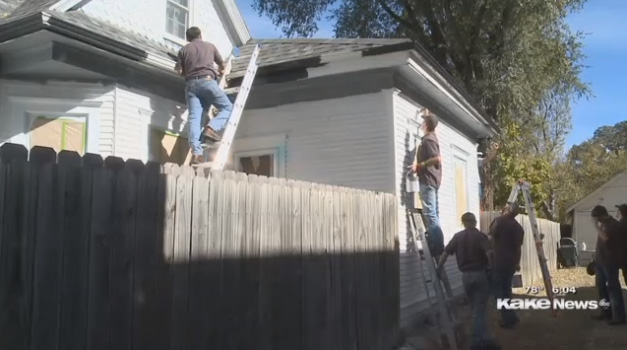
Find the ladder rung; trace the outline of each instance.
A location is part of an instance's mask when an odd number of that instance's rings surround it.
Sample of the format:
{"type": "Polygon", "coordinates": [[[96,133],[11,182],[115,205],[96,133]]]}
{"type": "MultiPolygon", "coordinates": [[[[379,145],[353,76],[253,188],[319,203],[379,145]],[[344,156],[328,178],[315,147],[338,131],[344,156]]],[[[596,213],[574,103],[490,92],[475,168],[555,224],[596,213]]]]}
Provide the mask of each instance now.
{"type": "Polygon", "coordinates": [[[203,163],[192,165],[192,167],[197,168],[208,168],[212,167],[213,163],[214,162],[206,162],[204,163],[203,163]]]}
{"type": "Polygon", "coordinates": [[[221,143],[212,143],[210,144],[203,144],[200,146],[204,149],[216,149],[220,147],[221,143]]]}

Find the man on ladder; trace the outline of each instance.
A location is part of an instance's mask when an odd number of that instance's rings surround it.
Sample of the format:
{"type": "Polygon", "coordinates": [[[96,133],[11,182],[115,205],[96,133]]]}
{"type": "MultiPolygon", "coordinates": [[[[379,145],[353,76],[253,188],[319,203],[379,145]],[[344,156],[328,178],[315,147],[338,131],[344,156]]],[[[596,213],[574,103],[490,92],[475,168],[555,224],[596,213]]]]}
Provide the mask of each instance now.
{"type": "Polygon", "coordinates": [[[465,229],[455,234],[444,250],[438,263],[437,270],[438,277],[442,275],[445,264],[449,255],[456,255],[458,267],[462,274],[462,281],[465,293],[470,301],[472,309],[472,350],[496,350],[500,348],[489,334],[487,322],[487,305],[490,294],[490,286],[488,270],[493,256],[488,237],[477,229],[477,221],[475,215],[471,213],[465,213],[461,219],[465,229]]]}
{"type": "Polygon", "coordinates": [[[435,130],[438,124],[438,118],[428,110],[424,109],[422,113],[423,122],[421,128],[424,134],[419,147],[417,148],[414,162],[410,167],[413,172],[417,174],[419,183],[420,195],[423,210],[423,214],[426,219],[426,223],[427,231],[426,236],[431,254],[437,259],[442,253],[444,246],[444,240],[439,221],[439,206],[438,191],[441,183],[442,173],[441,157],[438,139],[435,133],[435,130]]]}
{"type": "Polygon", "coordinates": [[[214,44],[202,40],[202,34],[200,28],[192,27],[186,31],[186,37],[189,43],[179,51],[175,70],[185,77],[186,83],[185,91],[188,108],[189,142],[192,153],[191,165],[197,165],[204,162],[202,142],[207,141],[213,143],[221,141],[221,132],[225,127],[229,119],[233,106],[226,94],[220,87],[218,83],[219,76],[224,74],[224,61],[214,44]],[[204,128],[201,126],[203,110],[207,110],[213,105],[220,111],[204,128]],[[219,66],[219,73],[214,67],[214,62],[219,66]]]}

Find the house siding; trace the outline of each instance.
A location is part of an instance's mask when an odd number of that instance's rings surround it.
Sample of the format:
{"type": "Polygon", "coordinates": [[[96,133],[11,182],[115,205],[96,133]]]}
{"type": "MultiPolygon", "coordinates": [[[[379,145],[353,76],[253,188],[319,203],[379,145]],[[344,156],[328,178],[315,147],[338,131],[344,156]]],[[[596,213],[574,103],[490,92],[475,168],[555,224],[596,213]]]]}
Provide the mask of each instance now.
{"type": "Polygon", "coordinates": [[[233,151],[250,151],[272,147],[280,148],[282,173],[288,178],[319,183],[393,193],[392,150],[392,109],[391,92],[381,92],[335,99],[291,104],[267,109],[246,110],[243,115],[236,136],[233,151]],[[265,140],[276,140],[274,145],[268,145],[265,140]]]}
{"type": "MultiPolygon", "coordinates": [[[[404,178],[407,172],[407,167],[413,160],[415,149],[415,142],[419,142],[420,135],[416,141],[410,135],[415,132],[416,124],[421,123],[415,118],[422,106],[396,91],[393,98],[394,108],[395,169],[396,169],[395,193],[399,199],[399,214],[398,212],[400,252],[401,325],[405,327],[411,326],[416,320],[418,316],[422,315],[428,306],[427,297],[419,263],[415,252],[408,250],[410,242],[409,223],[406,216],[406,208],[413,203],[413,196],[406,194],[404,178]],[[410,120],[417,120],[412,124],[410,120]]],[[[468,180],[466,185],[469,211],[473,212],[479,218],[480,205],[479,200],[479,178],[475,143],[463,134],[449,126],[445,121],[441,120],[436,131],[439,140],[443,164],[442,182],[439,192],[439,198],[440,220],[446,244],[461,228],[456,213],[453,160],[455,156],[465,159],[467,166],[466,172],[468,180]]],[[[446,270],[455,294],[462,294],[461,281],[461,274],[458,269],[454,258],[448,260],[446,270]]],[[[430,295],[435,295],[431,284],[430,295]]]]}
{"type": "Polygon", "coordinates": [[[173,101],[152,95],[142,91],[129,88],[122,86],[118,86],[115,91],[116,100],[115,107],[116,116],[115,121],[115,156],[125,159],[138,159],[144,161],[148,160],[149,131],[151,127],[178,133],[185,131],[186,113],[186,107],[173,101]]]}
{"type": "MultiPolygon", "coordinates": [[[[184,40],[178,40],[173,44],[173,39],[166,34],[166,10],[167,0],[93,0],[81,9],[89,15],[109,22],[119,27],[145,36],[149,39],[168,45],[181,45],[185,44],[184,40]]],[[[190,11],[189,26],[197,26],[202,30],[204,39],[213,42],[224,57],[228,57],[233,49],[233,44],[213,5],[213,1],[203,0],[190,0],[190,11]]]]}
{"type": "Polygon", "coordinates": [[[43,101],[41,105],[46,106],[46,101],[57,101],[49,105],[53,113],[52,107],[59,102],[64,101],[73,102],[77,105],[91,102],[99,104],[98,111],[98,140],[97,145],[98,153],[105,157],[113,154],[114,124],[114,88],[95,84],[81,84],[57,82],[51,82],[47,84],[30,83],[4,80],[0,82],[0,120],[3,126],[0,130],[0,143],[11,142],[26,145],[28,134],[23,134],[25,127],[25,115],[16,115],[17,111],[12,109],[11,98],[27,98],[33,100],[33,109],[43,113],[48,112],[35,104],[36,101],[43,101]]]}

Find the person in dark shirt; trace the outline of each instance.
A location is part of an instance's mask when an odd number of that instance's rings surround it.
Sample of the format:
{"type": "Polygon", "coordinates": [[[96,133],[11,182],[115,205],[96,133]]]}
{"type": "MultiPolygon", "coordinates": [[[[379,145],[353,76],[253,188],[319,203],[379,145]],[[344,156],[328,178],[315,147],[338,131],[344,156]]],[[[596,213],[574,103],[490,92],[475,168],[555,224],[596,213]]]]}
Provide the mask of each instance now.
{"type": "Polygon", "coordinates": [[[598,237],[595,260],[597,266],[596,283],[599,293],[599,297],[610,301],[610,309],[602,310],[602,314],[594,318],[601,320],[608,320],[609,325],[622,325],[627,324],[624,301],[621,287],[619,279],[619,272],[620,268],[626,265],[625,246],[626,239],[620,223],[615,219],[611,217],[605,207],[599,205],[594,207],[591,213],[594,226],[598,233],[598,237]]]}
{"type": "Polygon", "coordinates": [[[202,140],[204,139],[210,142],[219,142],[221,138],[220,134],[228,122],[233,106],[229,99],[218,83],[218,77],[224,73],[224,62],[217,48],[211,43],[202,40],[201,30],[196,27],[191,27],[186,31],[186,36],[189,43],[179,51],[175,70],[185,78],[186,82],[185,92],[188,108],[189,143],[192,151],[192,166],[203,162],[203,155],[202,140]],[[219,110],[218,114],[203,128],[201,124],[203,111],[208,109],[213,105],[219,110]],[[214,67],[214,63],[218,65],[219,71],[214,67]]]}
{"type": "Polygon", "coordinates": [[[438,277],[442,275],[442,271],[449,255],[456,255],[458,268],[462,273],[462,279],[464,290],[471,303],[472,311],[472,340],[471,349],[483,350],[500,348],[489,334],[487,323],[487,305],[490,293],[488,270],[492,256],[492,250],[487,236],[476,228],[477,222],[475,215],[471,213],[465,213],[461,219],[465,229],[455,234],[444,250],[438,263],[437,270],[438,277]]]}
{"type": "MultiPolygon", "coordinates": [[[[494,259],[491,271],[492,285],[495,297],[501,299],[507,299],[512,298],[512,286],[514,274],[520,270],[521,249],[523,244],[524,232],[523,228],[515,219],[521,210],[516,203],[509,203],[503,211],[503,215],[495,219],[492,223],[488,234],[493,243],[494,249],[494,259]]],[[[501,316],[500,326],[507,329],[515,327],[519,323],[519,319],[515,311],[503,308],[500,310],[501,316]]]]}
{"type": "Polygon", "coordinates": [[[426,219],[427,229],[426,236],[430,251],[435,258],[442,254],[444,247],[444,239],[439,220],[439,204],[438,193],[441,182],[442,172],[440,149],[438,139],[436,135],[435,130],[439,122],[437,117],[425,109],[422,114],[423,122],[421,126],[424,135],[416,152],[415,160],[410,167],[413,172],[417,174],[420,186],[420,196],[422,203],[423,213],[426,219]]]}

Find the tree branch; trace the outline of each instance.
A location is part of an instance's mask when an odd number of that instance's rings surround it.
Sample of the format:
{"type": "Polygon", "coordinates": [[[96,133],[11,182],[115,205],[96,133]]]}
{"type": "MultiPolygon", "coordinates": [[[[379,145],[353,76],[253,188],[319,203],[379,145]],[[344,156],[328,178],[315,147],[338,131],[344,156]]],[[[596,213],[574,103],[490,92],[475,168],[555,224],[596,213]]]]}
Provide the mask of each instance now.
{"type": "Polygon", "coordinates": [[[396,13],[394,11],[391,7],[387,5],[385,0],[375,0],[383,9],[387,14],[397,21],[407,29],[411,32],[415,32],[416,29],[413,24],[396,13]]]}

